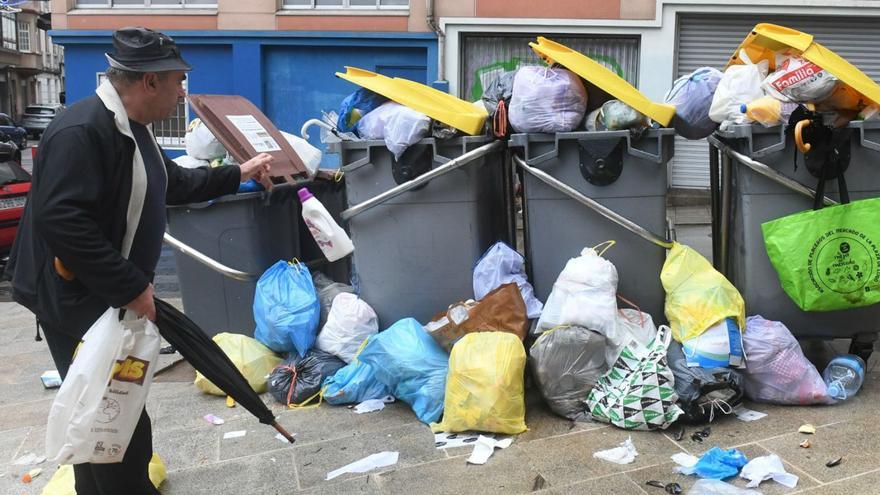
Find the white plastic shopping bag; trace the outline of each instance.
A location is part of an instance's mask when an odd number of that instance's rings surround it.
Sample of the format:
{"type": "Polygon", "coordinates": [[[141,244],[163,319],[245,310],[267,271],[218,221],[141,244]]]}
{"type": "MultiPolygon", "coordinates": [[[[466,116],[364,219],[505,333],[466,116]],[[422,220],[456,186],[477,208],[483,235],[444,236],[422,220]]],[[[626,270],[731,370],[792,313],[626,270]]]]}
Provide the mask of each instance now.
{"type": "Polygon", "coordinates": [[[109,308],[88,330],[50,410],[46,436],[46,456],[52,460],[64,464],[121,462],[143,409],[155,369],[161,341],[156,325],[144,319],[119,321],[119,309],[109,308]]]}
{"type": "Polygon", "coordinates": [[[350,363],[356,355],[362,343],[369,337],[378,333],[378,322],[376,313],[367,303],[353,294],[347,293],[340,293],[333,300],[327,321],[316,340],[316,347],[325,352],[335,355],[345,362],[350,363]]]}
{"type": "Polygon", "coordinates": [[[740,59],[747,63],[740,65],[731,65],[724,73],[715,91],[709,111],[709,117],[715,122],[720,123],[731,121],[739,124],[749,122],[746,114],[741,111],[741,106],[765,96],[762,87],[763,80],[767,77],[769,62],[764,59],[757,64],[752,64],[743,49],[740,53],[740,59]]]}
{"type": "Polygon", "coordinates": [[[545,305],[537,326],[537,332],[541,333],[561,325],[581,326],[602,334],[613,344],[619,344],[617,328],[617,305],[616,296],[618,281],[617,270],[611,262],[602,257],[602,253],[613,244],[613,240],[601,245],[608,246],[599,253],[595,248],[584,248],[580,256],[569,260],[557,279],[545,305]]]}

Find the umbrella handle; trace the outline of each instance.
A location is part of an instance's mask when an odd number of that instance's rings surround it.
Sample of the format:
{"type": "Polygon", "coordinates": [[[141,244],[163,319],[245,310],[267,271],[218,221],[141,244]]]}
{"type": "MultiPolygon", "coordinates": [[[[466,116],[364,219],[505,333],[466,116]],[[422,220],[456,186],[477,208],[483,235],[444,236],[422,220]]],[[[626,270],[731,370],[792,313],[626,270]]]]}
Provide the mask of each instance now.
{"type": "Polygon", "coordinates": [[[812,122],[808,119],[805,119],[798,122],[795,127],[795,131],[794,135],[797,147],[801,152],[805,154],[811,150],[811,144],[804,142],[802,133],[804,128],[809,126],[812,122]]]}
{"type": "Polygon", "coordinates": [[[282,426],[275,421],[274,420],[271,424],[279,433],[287,439],[289,443],[293,444],[295,441],[294,437],[282,426]]]}

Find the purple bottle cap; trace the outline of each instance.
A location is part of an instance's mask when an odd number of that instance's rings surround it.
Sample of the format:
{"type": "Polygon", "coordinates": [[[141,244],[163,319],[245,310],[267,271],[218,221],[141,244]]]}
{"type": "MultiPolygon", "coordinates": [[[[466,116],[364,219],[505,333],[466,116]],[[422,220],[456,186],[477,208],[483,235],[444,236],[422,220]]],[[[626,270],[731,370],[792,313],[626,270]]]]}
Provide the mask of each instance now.
{"type": "Polygon", "coordinates": [[[300,201],[304,203],[306,201],[314,197],[310,191],[306,188],[304,187],[298,190],[298,194],[300,201]]]}

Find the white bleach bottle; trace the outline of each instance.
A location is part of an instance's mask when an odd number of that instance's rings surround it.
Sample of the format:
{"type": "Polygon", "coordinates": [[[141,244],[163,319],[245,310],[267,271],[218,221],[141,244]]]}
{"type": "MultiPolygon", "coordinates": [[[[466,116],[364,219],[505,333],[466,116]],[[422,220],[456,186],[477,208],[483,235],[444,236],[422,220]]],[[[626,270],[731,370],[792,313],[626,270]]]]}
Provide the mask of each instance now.
{"type": "Polygon", "coordinates": [[[302,204],[302,216],[313,237],[327,259],[332,262],[340,259],[354,252],[354,245],[344,230],[337,224],[321,202],[314,197],[307,188],[300,188],[297,193],[302,204]]]}

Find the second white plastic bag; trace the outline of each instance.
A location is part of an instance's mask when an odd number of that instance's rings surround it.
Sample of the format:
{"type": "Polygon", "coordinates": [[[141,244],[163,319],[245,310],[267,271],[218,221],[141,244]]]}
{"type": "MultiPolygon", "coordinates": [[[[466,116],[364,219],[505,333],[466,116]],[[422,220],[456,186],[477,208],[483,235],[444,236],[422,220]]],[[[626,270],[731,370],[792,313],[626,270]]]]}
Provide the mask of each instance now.
{"type": "MultiPolygon", "coordinates": [[[[764,96],[762,84],[767,75],[769,62],[764,59],[757,64],[747,63],[740,65],[732,65],[725,71],[715,91],[709,111],[709,116],[714,122],[721,123],[728,121],[739,123],[747,122],[748,118],[741,110],[741,106],[764,96]]],[[[741,60],[748,61],[745,51],[741,51],[741,60]]]]}
{"type": "Polygon", "coordinates": [[[333,354],[347,363],[351,363],[363,342],[372,335],[378,334],[378,321],[376,313],[367,303],[353,294],[347,293],[340,293],[333,300],[327,321],[317,338],[316,345],[320,350],[333,354]]]}

